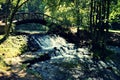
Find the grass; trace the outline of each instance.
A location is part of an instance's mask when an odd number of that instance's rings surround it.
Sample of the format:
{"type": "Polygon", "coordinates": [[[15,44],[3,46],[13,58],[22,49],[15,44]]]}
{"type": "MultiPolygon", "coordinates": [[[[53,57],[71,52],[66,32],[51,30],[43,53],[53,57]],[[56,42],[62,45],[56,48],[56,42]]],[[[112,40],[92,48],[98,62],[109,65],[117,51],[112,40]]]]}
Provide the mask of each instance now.
{"type": "Polygon", "coordinates": [[[0,57],[0,71],[5,72],[7,71],[9,67],[7,66],[5,61],[2,59],[5,57],[1,56],[0,57]]]}
{"type": "MultiPolygon", "coordinates": [[[[109,29],[109,32],[118,33],[120,33],[120,30],[117,30],[109,29]]],[[[76,30],[75,28],[71,31],[76,32],[77,28],[76,30]]],[[[80,28],[80,30],[85,30],[85,28],[80,28]]]]}
{"type": "Polygon", "coordinates": [[[111,32],[120,33],[120,30],[114,30],[110,29],[109,32],[111,32]]]}
{"type": "Polygon", "coordinates": [[[10,36],[6,41],[1,44],[0,45],[0,55],[2,55],[7,58],[10,57],[14,57],[21,54],[22,51],[23,53],[23,47],[25,50],[25,45],[26,47],[27,43],[23,37],[24,36],[10,36]]]}
{"type": "MultiPolygon", "coordinates": [[[[27,42],[24,37],[19,35],[20,36],[10,36],[6,41],[1,44],[0,45],[0,71],[3,70],[1,71],[7,70],[8,66],[7,66],[5,61],[3,61],[7,58],[9,58],[17,56],[21,54],[22,54],[22,51],[23,53],[25,48],[26,50],[25,46],[27,45],[27,42]]],[[[3,36],[4,35],[0,35],[0,40],[3,36]]]]}

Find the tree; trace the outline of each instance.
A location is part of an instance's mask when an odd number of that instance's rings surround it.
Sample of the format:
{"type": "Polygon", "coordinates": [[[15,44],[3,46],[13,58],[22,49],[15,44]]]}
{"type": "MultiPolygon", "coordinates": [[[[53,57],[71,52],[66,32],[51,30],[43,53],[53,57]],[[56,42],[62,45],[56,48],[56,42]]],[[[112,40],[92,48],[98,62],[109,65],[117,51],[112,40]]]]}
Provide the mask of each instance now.
{"type": "Polygon", "coordinates": [[[104,55],[105,58],[105,54],[104,54],[102,54],[103,52],[104,53],[104,51],[106,47],[106,43],[107,35],[109,27],[109,19],[110,9],[109,11],[110,7],[110,2],[112,1],[108,0],[91,0],[91,5],[90,20],[90,29],[92,37],[92,50],[95,50],[97,47],[97,49],[101,49],[102,50],[102,53],[101,53],[102,57],[104,56],[102,55],[104,55]]]}
{"type": "Polygon", "coordinates": [[[18,10],[21,12],[21,11],[24,12],[39,12],[44,13],[44,9],[45,7],[43,2],[42,4],[42,0],[29,0],[29,2],[28,2],[18,10]]]}
{"type": "Polygon", "coordinates": [[[111,5],[110,8],[111,6],[110,15],[110,22],[117,22],[119,18],[120,14],[120,0],[113,0],[111,5]]]}
{"type": "Polygon", "coordinates": [[[48,15],[63,21],[65,25],[69,26],[72,25],[81,25],[83,24],[84,26],[88,25],[89,10],[90,0],[30,0],[30,2],[26,3],[24,7],[23,5],[22,8],[18,11],[29,12],[39,12],[44,13],[48,15]]]}
{"type": "Polygon", "coordinates": [[[4,9],[2,8],[6,5],[3,4],[5,4],[5,0],[0,0],[0,15],[5,12],[3,11],[4,9]]]}
{"type": "Polygon", "coordinates": [[[6,26],[5,35],[3,39],[1,40],[6,40],[9,35],[10,31],[12,27],[12,22],[16,13],[20,7],[24,5],[25,3],[29,1],[30,0],[4,0],[5,3],[4,4],[8,7],[4,8],[6,9],[6,16],[7,14],[6,21],[6,26]],[[9,13],[8,11],[9,9],[9,13]],[[8,23],[9,23],[9,24],[8,25],[8,23]]]}

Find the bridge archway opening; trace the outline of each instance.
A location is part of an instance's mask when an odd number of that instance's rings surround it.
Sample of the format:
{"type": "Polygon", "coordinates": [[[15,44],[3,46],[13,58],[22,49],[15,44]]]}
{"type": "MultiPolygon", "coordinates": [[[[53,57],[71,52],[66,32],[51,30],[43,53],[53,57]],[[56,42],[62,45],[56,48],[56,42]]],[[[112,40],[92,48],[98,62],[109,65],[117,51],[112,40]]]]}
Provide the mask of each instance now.
{"type": "Polygon", "coordinates": [[[50,28],[46,25],[41,24],[37,23],[27,23],[23,24],[20,24],[15,26],[14,29],[15,32],[26,32],[24,33],[29,32],[27,33],[36,32],[47,32],[49,29],[50,28]]]}
{"type": "MultiPolygon", "coordinates": [[[[19,12],[15,14],[13,21],[14,26],[23,25],[24,23],[24,25],[29,23],[32,24],[30,23],[41,24],[43,27],[43,25],[48,27],[49,29],[53,29],[57,28],[58,30],[58,26],[59,27],[63,24],[62,21],[56,19],[48,15],[41,13],[21,13],[19,12]]],[[[12,32],[17,28],[15,27],[12,28],[14,29],[11,29],[12,32]]],[[[4,19],[3,17],[2,19],[4,19]]]]}

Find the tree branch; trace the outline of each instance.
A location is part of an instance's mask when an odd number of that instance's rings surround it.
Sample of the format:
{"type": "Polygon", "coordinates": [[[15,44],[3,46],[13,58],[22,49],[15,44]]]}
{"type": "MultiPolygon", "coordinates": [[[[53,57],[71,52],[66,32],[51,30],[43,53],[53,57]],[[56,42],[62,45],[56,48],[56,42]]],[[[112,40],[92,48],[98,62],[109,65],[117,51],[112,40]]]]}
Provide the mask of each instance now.
{"type": "Polygon", "coordinates": [[[18,6],[17,9],[18,9],[27,2],[30,0],[27,0],[25,1],[18,6]]]}

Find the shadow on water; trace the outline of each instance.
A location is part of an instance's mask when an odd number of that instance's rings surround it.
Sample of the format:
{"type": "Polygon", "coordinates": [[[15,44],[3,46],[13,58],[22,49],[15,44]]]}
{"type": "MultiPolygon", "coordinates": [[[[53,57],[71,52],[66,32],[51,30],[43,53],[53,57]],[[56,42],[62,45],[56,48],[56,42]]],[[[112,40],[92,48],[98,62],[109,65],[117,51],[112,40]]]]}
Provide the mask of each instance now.
{"type": "MultiPolygon", "coordinates": [[[[98,60],[100,61],[95,61],[91,59],[83,58],[83,59],[79,59],[79,57],[75,56],[77,57],[75,58],[80,60],[78,60],[78,64],[82,66],[79,66],[82,68],[73,68],[65,70],[66,74],[66,79],[70,77],[71,79],[75,80],[79,79],[80,80],[92,79],[99,80],[119,80],[120,78],[120,73],[119,64],[116,64],[117,63],[113,60],[106,61],[98,60]],[[68,75],[70,76],[67,76],[68,75]]],[[[116,62],[118,63],[118,61],[116,62]]]]}
{"type": "Polygon", "coordinates": [[[119,80],[120,78],[120,70],[119,66],[120,66],[118,63],[119,63],[117,60],[117,62],[113,60],[112,59],[103,61],[101,60],[96,60],[98,61],[91,59],[83,58],[84,63],[83,61],[82,66],[83,64],[82,69],[84,73],[85,74],[81,77],[79,78],[82,79],[94,78],[92,79],[96,78],[94,79],[99,79],[102,80],[100,79],[105,80],[119,80]]]}

